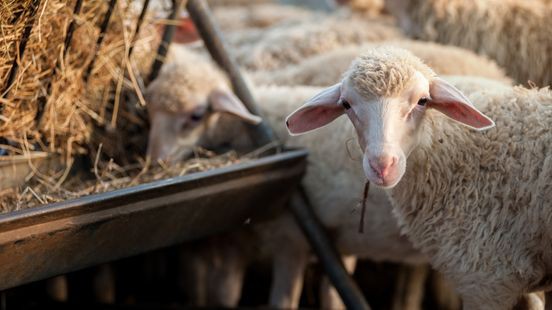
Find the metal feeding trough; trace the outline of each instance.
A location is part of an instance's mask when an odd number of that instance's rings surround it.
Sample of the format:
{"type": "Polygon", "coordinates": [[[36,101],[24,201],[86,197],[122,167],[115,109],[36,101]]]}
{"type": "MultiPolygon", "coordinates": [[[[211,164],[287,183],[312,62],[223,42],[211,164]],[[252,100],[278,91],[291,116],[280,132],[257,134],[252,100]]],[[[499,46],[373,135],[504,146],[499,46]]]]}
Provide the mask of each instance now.
{"type": "Polygon", "coordinates": [[[306,167],[306,151],[295,150],[231,166],[145,184],[128,188],[10,213],[0,216],[0,290],[80,269],[90,266],[190,240],[238,227],[249,221],[254,222],[265,214],[270,213],[283,206],[299,183],[306,167]]]}

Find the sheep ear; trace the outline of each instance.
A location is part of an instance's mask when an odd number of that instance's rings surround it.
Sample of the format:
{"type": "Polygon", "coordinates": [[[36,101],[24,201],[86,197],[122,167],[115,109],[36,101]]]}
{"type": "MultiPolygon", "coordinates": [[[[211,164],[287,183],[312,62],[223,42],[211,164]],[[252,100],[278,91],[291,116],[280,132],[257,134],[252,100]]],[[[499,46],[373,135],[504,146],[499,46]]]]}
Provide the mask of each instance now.
{"type": "Polygon", "coordinates": [[[428,107],[433,108],[439,111],[454,120],[476,130],[484,130],[489,129],[495,126],[495,123],[487,116],[475,108],[468,98],[455,87],[441,78],[435,77],[430,84],[430,93],[431,99],[428,104],[428,107]]]}
{"type": "Polygon", "coordinates": [[[299,135],[319,128],[325,126],[344,113],[344,108],[337,104],[340,97],[341,82],[324,90],[309,100],[298,109],[289,115],[286,120],[286,125],[291,136],[292,135],[299,135]]]}
{"type": "Polygon", "coordinates": [[[247,122],[255,125],[261,123],[262,119],[258,116],[254,115],[249,112],[245,106],[231,91],[219,89],[215,89],[210,93],[209,97],[209,101],[214,112],[219,112],[228,113],[238,117],[247,122]]]}

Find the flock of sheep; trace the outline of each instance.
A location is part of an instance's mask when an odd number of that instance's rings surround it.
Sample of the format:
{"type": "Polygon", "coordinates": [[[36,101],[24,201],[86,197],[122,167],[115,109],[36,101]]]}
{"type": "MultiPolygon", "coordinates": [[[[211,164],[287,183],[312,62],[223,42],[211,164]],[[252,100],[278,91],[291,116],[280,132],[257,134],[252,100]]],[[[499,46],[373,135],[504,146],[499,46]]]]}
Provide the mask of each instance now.
{"type": "MultiPolygon", "coordinates": [[[[341,9],[329,15],[270,3],[238,7],[217,7],[215,11],[232,54],[245,71],[264,119],[285,145],[304,147],[310,151],[308,172],[303,183],[324,226],[333,233],[334,240],[349,272],[353,272],[357,258],[412,264],[429,263],[449,280],[461,297],[464,309],[508,309],[522,304],[531,309],[544,309],[544,301],[534,293],[549,290],[552,271],[552,139],[549,126],[552,119],[552,93],[547,86],[552,82],[552,35],[547,18],[552,17],[552,5],[544,0],[478,0],[456,1],[434,0],[386,0],[385,15],[379,6],[368,14],[341,9]],[[363,234],[358,232],[360,198],[367,179],[375,186],[370,187],[363,234]]],[[[153,160],[179,161],[189,155],[197,145],[212,149],[223,146],[245,153],[253,145],[242,122],[261,123],[260,117],[250,114],[233,92],[227,78],[211,61],[202,48],[173,44],[168,60],[157,79],[145,91],[151,125],[148,153],[153,160]]],[[[262,253],[244,255],[224,253],[229,246],[220,246],[218,255],[226,258],[225,263],[209,270],[217,276],[207,277],[202,285],[212,291],[208,303],[236,307],[247,262],[262,254],[273,259],[273,276],[269,304],[276,307],[297,308],[305,269],[312,252],[290,213],[285,212],[266,223],[253,224],[253,241],[262,253]]],[[[321,294],[322,306],[330,308],[344,307],[334,289],[324,280],[321,294]]],[[[233,241],[238,245],[244,233],[237,233],[233,241]]]]}

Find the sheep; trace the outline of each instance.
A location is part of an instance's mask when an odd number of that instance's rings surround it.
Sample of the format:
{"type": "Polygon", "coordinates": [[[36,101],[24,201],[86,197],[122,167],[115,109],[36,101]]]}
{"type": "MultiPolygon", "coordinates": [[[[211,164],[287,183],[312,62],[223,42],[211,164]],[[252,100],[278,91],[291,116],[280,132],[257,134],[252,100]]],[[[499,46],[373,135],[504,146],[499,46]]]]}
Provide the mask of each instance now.
{"type": "Polygon", "coordinates": [[[550,54],[552,47],[552,33],[549,19],[552,14],[552,6],[543,1],[491,0],[482,1],[478,0],[414,0],[410,1],[398,0],[386,0],[386,8],[396,16],[402,29],[409,35],[416,38],[461,46],[489,56],[506,69],[507,73],[521,83],[525,83],[529,80],[538,85],[543,86],[552,85],[552,73],[549,69],[552,65],[552,58],[550,54]]]}
{"type": "Polygon", "coordinates": [[[455,47],[426,42],[406,40],[398,40],[364,44],[359,46],[355,45],[345,47],[309,58],[299,64],[272,71],[259,71],[250,73],[252,79],[258,84],[295,85],[331,86],[340,80],[343,73],[354,59],[364,50],[368,50],[381,45],[401,47],[410,51],[434,69],[438,74],[447,75],[466,75],[479,76],[502,81],[508,84],[512,83],[511,79],[506,76],[502,69],[497,66],[494,62],[467,50],[455,47]]]}
{"type": "Polygon", "coordinates": [[[263,3],[249,6],[232,6],[214,7],[213,13],[218,24],[221,29],[226,32],[240,31],[253,28],[258,29],[266,28],[282,22],[295,22],[314,17],[315,13],[306,9],[295,6],[285,5],[274,3],[263,3]]]}
{"type": "Polygon", "coordinates": [[[347,44],[387,40],[401,37],[400,31],[393,25],[393,21],[389,18],[383,17],[368,19],[351,17],[345,19],[341,16],[329,16],[325,19],[316,18],[300,24],[294,23],[270,29],[263,34],[262,40],[252,45],[235,46],[234,55],[238,63],[249,70],[272,70],[286,65],[299,63],[307,57],[336,49],[347,44]]]}
{"type": "MultiPolygon", "coordinates": [[[[206,89],[219,93],[221,89],[229,90],[220,85],[225,81],[211,64],[200,64],[197,55],[184,54],[185,57],[173,57],[181,63],[167,63],[156,80],[149,85],[145,93],[151,124],[148,152],[152,159],[177,160],[188,155],[195,144],[209,147],[231,144],[237,151],[245,151],[253,144],[243,133],[245,129],[236,120],[235,115],[247,121],[256,121],[255,117],[248,114],[243,107],[233,116],[210,112],[224,111],[217,108],[222,97],[236,105],[242,104],[231,94],[214,96],[200,87],[190,87],[192,78],[194,83],[204,83],[206,89]],[[186,59],[191,59],[195,66],[185,65],[186,59]]],[[[294,141],[286,141],[289,146],[294,145],[311,147],[311,166],[306,178],[307,189],[325,226],[335,231],[339,246],[344,255],[358,253],[357,247],[362,237],[365,241],[362,254],[373,259],[417,264],[425,262],[425,258],[416,251],[405,238],[401,236],[382,192],[374,188],[369,196],[366,232],[361,237],[357,236],[358,216],[351,213],[360,198],[356,194],[359,189],[358,182],[362,177],[346,150],[345,145],[331,142],[323,135],[316,138],[299,137],[294,141]],[[340,158],[329,159],[323,154],[340,151],[340,158]],[[350,168],[343,170],[339,163],[347,162],[350,168]],[[346,234],[351,234],[354,238],[339,240],[346,234]],[[335,204],[344,207],[334,208],[335,204]]],[[[271,292],[271,306],[296,307],[298,303],[303,271],[307,262],[308,245],[289,214],[284,214],[267,224],[259,225],[259,232],[264,244],[280,245],[285,239],[286,249],[268,249],[275,262],[273,285],[271,292]]],[[[295,104],[308,98],[321,89],[308,87],[282,88],[273,86],[259,90],[255,93],[269,123],[275,126],[281,137],[285,137],[285,128],[282,124],[285,116],[295,108],[295,104]]],[[[335,142],[353,135],[353,130],[345,134],[341,131],[335,131],[335,142]]]]}
{"type": "Polygon", "coordinates": [[[346,114],[356,131],[359,145],[363,152],[362,169],[366,178],[386,191],[402,231],[429,258],[432,265],[454,283],[466,309],[511,309],[524,294],[549,289],[552,250],[550,202],[552,198],[552,166],[548,152],[552,140],[548,126],[552,119],[552,92],[548,89],[513,87],[498,90],[488,89],[466,95],[437,75],[418,58],[403,49],[384,47],[369,51],[355,60],[341,82],[324,90],[291,114],[286,120],[289,132],[294,135],[317,129],[346,114]]]}

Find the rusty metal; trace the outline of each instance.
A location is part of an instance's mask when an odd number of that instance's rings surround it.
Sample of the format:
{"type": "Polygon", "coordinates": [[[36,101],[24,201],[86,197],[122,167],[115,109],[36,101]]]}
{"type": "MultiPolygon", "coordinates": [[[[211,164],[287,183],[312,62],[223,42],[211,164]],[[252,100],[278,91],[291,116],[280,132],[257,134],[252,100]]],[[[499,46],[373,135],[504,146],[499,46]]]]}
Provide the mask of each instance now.
{"type": "Polygon", "coordinates": [[[164,180],[30,209],[0,215],[0,291],[5,289],[109,261],[194,239],[241,226],[249,219],[253,222],[282,207],[298,184],[306,168],[306,150],[296,150],[218,169],[164,180]]]}
{"type": "Polygon", "coordinates": [[[347,272],[343,264],[327,234],[314,213],[306,193],[301,189],[297,194],[293,196],[289,205],[299,225],[309,241],[309,243],[317,255],[329,278],[341,297],[347,309],[357,309],[368,310],[370,308],[361,291],[347,272]]]}
{"type": "MultiPolygon", "coordinates": [[[[18,51],[14,58],[4,87],[0,93],[3,98],[5,98],[8,96],[9,90],[17,74],[19,68],[18,59],[21,60],[23,59],[26,46],[31,34],[35,19],[36,13],[40,5],[40,0],[34,0],[31,5],[31,9],[26,23],[24,29],[19,45],[18,51]]],[[[0,113],[2,107],[0,105],[0,113]]]]}
{"type": "MultiPolygon", "coordinates": [[[[215,22],[207,3],[203,0],[188,0],[186,6],[187,10],[207,48],[213,58],[227,73],[232,83],[234,91],[251,113],[262,116],[250,91],[249,90],[236,62],[229,55],[222,39],[222,34],[215,22]]],[[[258,125],[248,125],[252,140],[256,142],[258,146],[263,146],[277,139],[271,128],[264,121],[258,125]]]]}
{"type": "MultiPolygon", "coordinates": [[[[173,22],[169,24],[165,25],[164,31],[162,35],[162,40],[158,47],[156,59],[154,61],[150,70],[150,73],[147,80],[148,82],[154,80],[157,76],[165,60],[168,50],[170,43],[171,42],[175,32],[175,26],[173,22]]],[[[173,21],[176,17],[180,8],[180,1],[176,0],[172,0],[172,7],[167,19],[173,21]]]]}
{"type": "Polygon", "coordinates": [[[98,37],[96,42],[94,55],[84,74],[83,78],[86,83],[89,78],[95,63],[96,57],[100,49],[105,36],[105,34],[109,25],[110,20],[117,0],[110,0],[107,12],[105,13],[104,18],[100,27],[100,33],[98,37]]]}

